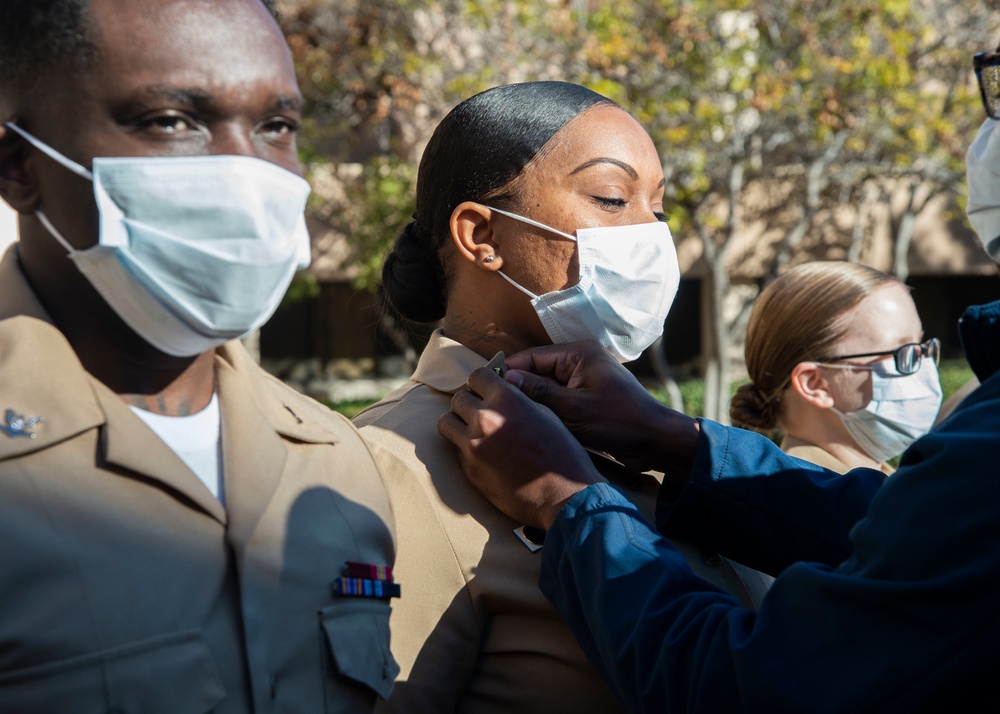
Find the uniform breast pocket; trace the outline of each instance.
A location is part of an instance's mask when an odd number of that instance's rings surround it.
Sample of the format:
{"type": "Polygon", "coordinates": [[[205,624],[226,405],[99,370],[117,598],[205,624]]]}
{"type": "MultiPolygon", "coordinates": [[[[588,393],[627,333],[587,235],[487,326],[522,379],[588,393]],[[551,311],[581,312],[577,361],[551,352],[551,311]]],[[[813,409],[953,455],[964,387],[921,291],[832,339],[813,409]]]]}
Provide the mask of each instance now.
{"type": "Polygon", "coordinates": [[[321,624],[327,645],[333,675],[361,685],[384,699],[388,697],[399,669],[390,651],[389,615],[391,606],[385,601],[344,598],[320,611],[321,624]]]}
{"type": "Polygon", "coordinates": [[[186,630],[35,666],[0,673],[0,712],[23,714],[81,713],[114,711],[123,714],[205,714],[217,706],[225,697],[225,691],[210,652],[199,630],[186,630]]]}

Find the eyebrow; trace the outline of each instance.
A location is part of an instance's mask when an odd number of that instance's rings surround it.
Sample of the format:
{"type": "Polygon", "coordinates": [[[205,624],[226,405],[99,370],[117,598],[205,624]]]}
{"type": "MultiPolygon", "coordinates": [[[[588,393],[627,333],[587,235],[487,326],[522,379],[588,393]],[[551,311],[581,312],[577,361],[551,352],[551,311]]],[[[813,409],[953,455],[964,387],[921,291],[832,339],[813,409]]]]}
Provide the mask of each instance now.
{"type": "Polygon", "coordinates": [[[200,105],[211,104],[212,100],[211,95],[208,91],[194,88],[178,88],[160,84],[146,87],[141,91],[140,96],[146,100],[161,100],[190,105],[200,105]]]}
{"type": "Polygon", "coordinates": [[[295,95],[291,96],[287,95],[279,95],[275,100],[272,105],[275,109],[284,110],[299,111],[303,111],[304,101],[300,95],[295,95]]]}
{"type": "MultiPolygon", "coordinates": [[[[211,108],[216,104],[212,93],[204,89],[196,88],[173,87],[161,84],[145,87],[140,96],[147,101],[156,100],[170,102],[201,108],[211,108]]],[[[301,95],[291,95],[281,94],[274,98],[270,105],[271,109],[277,111],[301,111],[304,103],[301,95]]]]}
{"type": "MultiPolygon", "coordinates": [[[[573,175],[593,166],[598,164],[605,163],[613,165],[621,169],[633,180],[638,180],[639,176],[635,169],[625,162],[609,157],[599,157],[587,161],[578,166],[569,173],[573,175]]],[[[661,179],[657,187],[665,186],[665,179],[661,179]]]]}

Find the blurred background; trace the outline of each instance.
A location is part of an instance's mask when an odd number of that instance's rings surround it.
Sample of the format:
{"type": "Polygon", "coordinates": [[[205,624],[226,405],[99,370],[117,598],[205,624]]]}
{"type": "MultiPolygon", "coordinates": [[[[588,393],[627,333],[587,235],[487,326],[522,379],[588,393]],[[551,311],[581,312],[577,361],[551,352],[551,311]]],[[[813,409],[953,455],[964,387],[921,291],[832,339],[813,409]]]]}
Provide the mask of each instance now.
{"type": "MultiPolygon", "coordinates": [[[[416,165],[435,125],[461,99],[500,83],[545,79],[579,82],[617,101],[645,124],[660,152],[667,181],[665,204],[684,276],[662,340],[629,367],[666,401],[688,412],[725,420],[732,387],[744,377],[742,343],[750,307],[763,284],[789,266],[809,260],[852,260],[895,274],[910,284],[928,336],[939,336],[944,347],[943,377],[948,394],[971,376],[962,359],[956,324],[965,306],[1000,298],[1000,279],[964,217],[964,155],[984,117],[970,57],[976,52],[992,51],[1000,40],[997,7],[985,0],[535,0],[531,1],[281,0],[278,5],[307,103],[300,153],[314,190],[309,209],[313,264],[297,277],[278,312],[253,342],[265,367],[292,385],[348,412],[375,399],[409,374],[433,326],[402,326],[381,312],[378,290],[381,258],[412,213],[416,165]]],[[[14,237],[13,219],[0,206],[0,246],[14,237]]]]}

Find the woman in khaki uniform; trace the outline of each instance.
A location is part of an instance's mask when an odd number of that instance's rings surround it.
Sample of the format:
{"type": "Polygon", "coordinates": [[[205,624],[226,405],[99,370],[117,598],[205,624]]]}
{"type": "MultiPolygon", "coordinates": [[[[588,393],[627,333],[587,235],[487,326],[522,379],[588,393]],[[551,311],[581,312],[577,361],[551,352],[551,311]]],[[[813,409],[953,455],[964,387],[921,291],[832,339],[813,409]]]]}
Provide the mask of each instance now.
{"type": "Polygon", "coordinates": [[[766,433],[776,431],[781,434],[780,446],[786,453],[841,473],[860,467],[876,468],[890,475],[895,470],[886,462],[932,427],[942,400],[936,366],[940,349],[937,339],[923,340],[921,323],[908,288],[893,277],[863,265],[832,261],[801,264],[778,277],[762,291],[754,306],[747,333],[746,362],[751,382],[740,387],[732,401],[730,415],[736,424],[766,433]]]}
{"type": "MultiPolygon", "coordinates": [[[[472,488],[460,470],[454,448],[437,431],[438,418],[449,411],[452,394],[464,388],[468,374],[502,351],[509,354],[530,346],[589,337],[600,341],[623,360],[633,359],[659,335],[679,278],[674,251],[663,213],[663,174],[658,154],[645,130],[616,104],[582,87],[556,81],[496,87],[461,103],[441,122],[424,153],[418,176],[415,220],[403,230],[385,264],[382,278],[391,308],[414,323],[439,323],[409,383],[355,418],[387,481],[398,532],[397,577],[406,584],[406,596],[392,605],[392,650],[402,669],[391,698],[380,707],[394,712],[615,712],[623,709],[586,659],[566,626],[538,588],[540,534],[523,532],[472,488]]],[[[770,582],[767,577],[685,544],[684,553],[699,573],[754,606],[770,582]]],[[[659,482],[655,475],[631,473],[611,460],[595,454],[603,469],[651,518],[659,482]]]]}

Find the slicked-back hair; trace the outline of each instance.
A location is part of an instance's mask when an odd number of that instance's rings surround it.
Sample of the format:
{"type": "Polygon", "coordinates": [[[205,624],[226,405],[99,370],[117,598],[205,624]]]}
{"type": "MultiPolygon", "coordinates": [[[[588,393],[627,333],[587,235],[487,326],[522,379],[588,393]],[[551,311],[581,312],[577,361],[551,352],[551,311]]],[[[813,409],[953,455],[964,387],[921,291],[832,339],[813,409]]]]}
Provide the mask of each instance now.
{"type": "Polygon", "coordinates": [[[750,382],[739,387],[731,402],[730,415],[735,424],[766,433],[780,426],[783,395],[793,370],[798,363],[818,360],[829,354],[830,349],[851,331],[853,324],[842,318],[874,291],[886,285],[901,284],[896,278],[864,265],[842,261],[816,261],[798,265],[785,272],[765,287],[754,303],[747,333],[745,356],[750,382]]]}
{"type": "Polygon", "coordinates": [[[404,228],[384,262],[382,273],[384,295],[389,308],[411,322],[430,323],[444,317],[447,300],[447,276],[440,252],[450,241],[450,219],[455,208],[464,201],[488,202],[499,208],[516,208],[519,197],[511,188],[517,178],[563,126],[584,111],[596,105],[617,106],[613,101],[582,86],[566,82],[540,81],[498,86],[473,96],[454,107],[436,128],[422,156],[418,170],[415,220],[404,228]]]}
{"type": "MultiPolygon", "coordinates": [[[[84,71],[98,59],[96,47],[90,39],[85,17],[90,0],[0,0],[0,107],[4,101],[29,91],[44,74],[59,67],[74,71],[84,71]]],[[[275,0],[260,0],[271,13],[277,18],[275,0]]],[[[159,0],[145,0],[153,4],[159,0]]]]}

